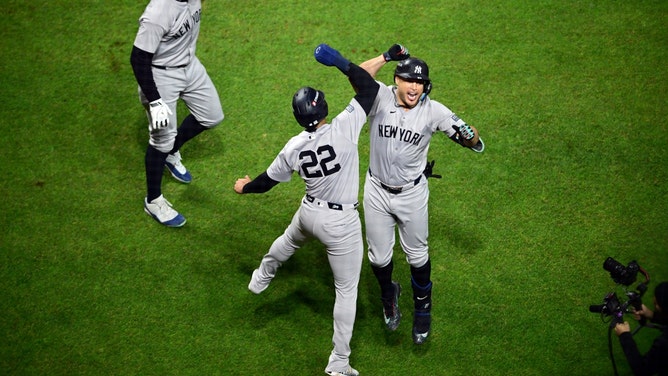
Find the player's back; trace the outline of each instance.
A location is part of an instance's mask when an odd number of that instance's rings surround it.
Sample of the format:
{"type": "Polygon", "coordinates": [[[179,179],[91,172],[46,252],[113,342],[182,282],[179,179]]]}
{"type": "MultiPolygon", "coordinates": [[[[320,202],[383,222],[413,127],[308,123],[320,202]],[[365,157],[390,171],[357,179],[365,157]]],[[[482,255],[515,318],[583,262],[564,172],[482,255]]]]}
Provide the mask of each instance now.
{"type": "Polygon", "coordinates": [[[331,124],[325,124],[312,133],[304,132],[297,136],[294,144],[296,168],[295,169],[306,183],[306,193],[312,196],[326,201],[347,204],[357,202],[359,187],[359,160],[356,139],[352,140],[342,127],[331,124]]]}

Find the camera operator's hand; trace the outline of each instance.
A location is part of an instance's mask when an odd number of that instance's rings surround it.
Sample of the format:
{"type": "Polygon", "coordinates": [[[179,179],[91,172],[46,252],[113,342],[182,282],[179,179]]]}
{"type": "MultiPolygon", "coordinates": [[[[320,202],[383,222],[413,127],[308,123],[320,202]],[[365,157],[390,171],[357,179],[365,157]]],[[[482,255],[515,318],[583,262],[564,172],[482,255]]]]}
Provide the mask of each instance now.
{"type": "Polygon", "coordinates": [[[642,310],[638,310],[632,309],[632,312],[635,320],[640,320],[644,318],[651,320],[653,319],[654,313],[651,309],[647,308],[643,303],[641,309],[642,310]]]}
{"type": "Polygon", "coordinates": [[[624,333],[626,332],[630,332],[630,327],[629,323],[625,321],[626,322],[621,323],[617,323],[615,327],[615,331],[617,336],[619,336],[624,333]]]}

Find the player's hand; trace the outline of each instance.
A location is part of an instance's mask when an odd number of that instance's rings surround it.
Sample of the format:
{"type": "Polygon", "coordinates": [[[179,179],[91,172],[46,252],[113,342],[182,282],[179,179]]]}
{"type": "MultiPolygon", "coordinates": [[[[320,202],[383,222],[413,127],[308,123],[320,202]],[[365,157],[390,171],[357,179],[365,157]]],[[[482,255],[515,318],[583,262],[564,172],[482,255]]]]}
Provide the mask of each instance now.
{"type": "Polygon", "coordinates": [[[382,54],[386,62],[391,61],[400,61],[409,58],[410,56],[408,49],[403,46],[399,44],[395,44],[390,47],[387,51],[382,54]]]}
{"type": "Polygon", "coordinates": [[[323,43],[323,44],[318,45],[314,51],[314,56],[317,61],[324,65],[329,66],[335,66],[342,71],[347,71],[350,61],[345,58],[341,55],[339,51],[333,48],[328,45],[323,43]]]}
{"type": "Polygon", "coordinates": [[[465,124],[461,126],[453,125],[452,127],[460,137],[460,140],[469,141],[473,139],[475,135],[474,131],[473,130],[468,124],[465,124]]]}
{"type": "Polygon", "coordinates": [[[630,327],[629,323],[625,321],[626,322],[621,323],[617,323],[615,326],[615,332],[619,337],[622,333],[629,332],[630,332],[630,327]]]}
{"type": "Polygon", "coordinates": [[[235,183],[234,188],[235,192],[239,194],[243,194],[243,189],[245,185],[251,181],[251,178],[247,175],[243,178],[239,178],[235,183]]]}
{"type": "Polygon", "coordinates": [[[484,145],[481,140],[476,129],[475,128],[464,123],[462,126],[454,125],[452,127],[455,131],[457,136],[456,140],[461,146],[469,148],[477,152],[482,152],[484,149],[484,145]]]}
{"type": "Polygon", "coordinates": [[[426,166],[423,172],[426,178],[442,178],[442,176],[438,174],[433,174],[433,167],[435,163],[435,160],[430,161],[432,162],[427,162],[426,166]]]}
{"type": "Polygon", "coordinates": [[[149,107],[151,119],[149,126],[149,130],[153,131],[158,129],[167,127],[169,123],[169,116],[172,115],[172,112],[162,99],[159,99],[149,103],[149,107]]]}

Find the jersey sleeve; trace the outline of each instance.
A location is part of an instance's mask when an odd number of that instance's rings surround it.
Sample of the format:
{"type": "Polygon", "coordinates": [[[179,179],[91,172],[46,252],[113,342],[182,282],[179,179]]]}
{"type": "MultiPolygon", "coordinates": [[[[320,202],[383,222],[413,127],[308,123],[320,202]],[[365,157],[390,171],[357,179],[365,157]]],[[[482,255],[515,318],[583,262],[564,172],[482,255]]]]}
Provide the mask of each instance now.
{"type": "Polygon", "coordinates": [[[443,132],[450,138],[455,136],[456,132],[453,126],[462,126],[467,124],[448,108],[444,105],[436,101],[431,101],[432,105],[433,111],[437,112],[433,118],[438,120],[436,125],[436,129],[443,132]]]}
{"type": "Polygon", "coordinates": [[[291,139],[284,147],[275,158],[266,171],[268,176],[272,179],[279,182],[286,182],[291,181],[292,173],[295,172],[297,167],[295,162],[293,167],[293,161],[297,161],[298,157],[295,155],[297,149],[296,144],[298,135],[291,139]]]}
{"type": "Polygon", "coordinates": [[[373,117],[380,111],[383,103],[395,103],[394,93],[391,86],[388,86],[379,81],[375,81],[379,84],[379,89],[376,96],[372,107],[369,112],[368,116],[373,117]]]}
{"type": "Polygon", "coordinates": [[[144,12],[139,19],[139,28],[135,38],[134,45],[140,49],[151,53],[155,53],[164,35],[168,33],[170,25],[170,13],[163,9],[169,7],[161,1],[151,1],[147,6],[144,12]]]}
{"type": "Polygon", "coordinates": [[[366,122],[366,114],[360,103],[354,98],[353,98],[345,109],[332,120],[332,126],[336,127],[337,133],[345,136],[349,140],[355,144],[357,144],[361,130],[366,122]]]}

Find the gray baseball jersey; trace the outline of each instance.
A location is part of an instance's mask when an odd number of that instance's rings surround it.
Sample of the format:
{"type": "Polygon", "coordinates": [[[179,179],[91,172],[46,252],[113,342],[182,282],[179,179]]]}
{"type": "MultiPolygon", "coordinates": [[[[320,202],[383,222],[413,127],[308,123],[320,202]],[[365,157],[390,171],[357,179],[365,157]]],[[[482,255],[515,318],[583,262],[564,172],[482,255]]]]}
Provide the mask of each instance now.
{"type": "MultiPolygon", "coordinates": [[[[172,111],[167,128],[151,131],[150,144],[160,151],[167,152],[171,150],[177,131],[177,120],[176,105],[179,98],[184,101],[192,115],[204,126],[208,128],[216,126],[223,120],[224,116],[218,93],[205,68],[195,55],[202,13],[201,0],[180,1],[174,0],[151,0],[139,20],[139,27],[134,43],[137,48],[153,54],[152,67],[153,77],[161,97],[172,111]]],[[[140,101],[146,106],[148,101],[139,88],[140,101]]],[[[150,120],[150,112],[146,112],[150,120]]]]}
{"type": "Polygon", "coordinates": [[[397,104],[395,93],[396,87],[380,83],[381,87],[369,116],[370,132],[370,168],[374,176],[389,186],[402,186],[415,180],[421,175],[425,168],[431,137],[437,131],[444,132],[449,138],[456,133],[452,125],[462,126],[466,123],[457,117],[452,111],[442,104],[427,97],[409,112],[397,104]]]}
{"type": "Polygon", "coordinates": [[[313,132],[304,131],[289,140],[267,170],[267,175],[275,181],[288,182],[294,172],[298,173],[306,183],[306,195],[285,232],[275,240],[258,268],[259,278],[272,279],[278,269],[309,237],[315,237],[326,246],[329,261],[333,274],[337,293],[334,308],[334,332],[332,340],[334,347],[330,355],[327,370],[345,369],[349,366],[350,346],[355,318],[358,286],[363,256],[363,240],[359,214],[356,209],[359,191],[359,160],[357,146],[360,132],[366,121],[366,113],[354,98],[347,107],[328,124],[321,126],[313,132]]]}
{"type": "Polygon", "coordinates": [[[359,189],[359,159],[357,149],[358,140],[361,129],[366,120],[365,113],[356,100],[352,100],[346,109],[328,124],[321,126],[317,131],[312,133],[304,131],[290,140],[281,151],[267,170],[267,174],[273,179],[280,182],[289,181],[293,172],[297,172],[304,180],[306,184],[306,194],[328,202],[344,204],[353,204],[357,202],[359,189]]]}
{"type": "Polygon", "coordinates": [[[134,45],[143,50],[154,54],[153,64],[158,66],[175,67],[189,64],[195,56],[196,50],[196,43],[200,32],[201,0],[194,0],[183,2],[172,0],[151,0],[139,20],[139,29],[135,39],[134,45]]]}
{"type": "Polygon", "coordinates": [[[398,225],[401,245],[411,266],[420,267],[428,261],[428,207],[429,191],[427,180],[423,175],[432,135],[438,131],[444,132],[450,138],[455,132],[452,125],[464,125],[463,121],[444,105],[427,97],[414,108],[407,110],[397,104],[395,93],[396,87],[380,84],[380,89],[373,107],[369,115],[370,139],[370,162],[364,192],[364,201],[366,232],[370,262],[375,266],[383,267],[391,262],[395,240],[394,229],[398,225]]]}

